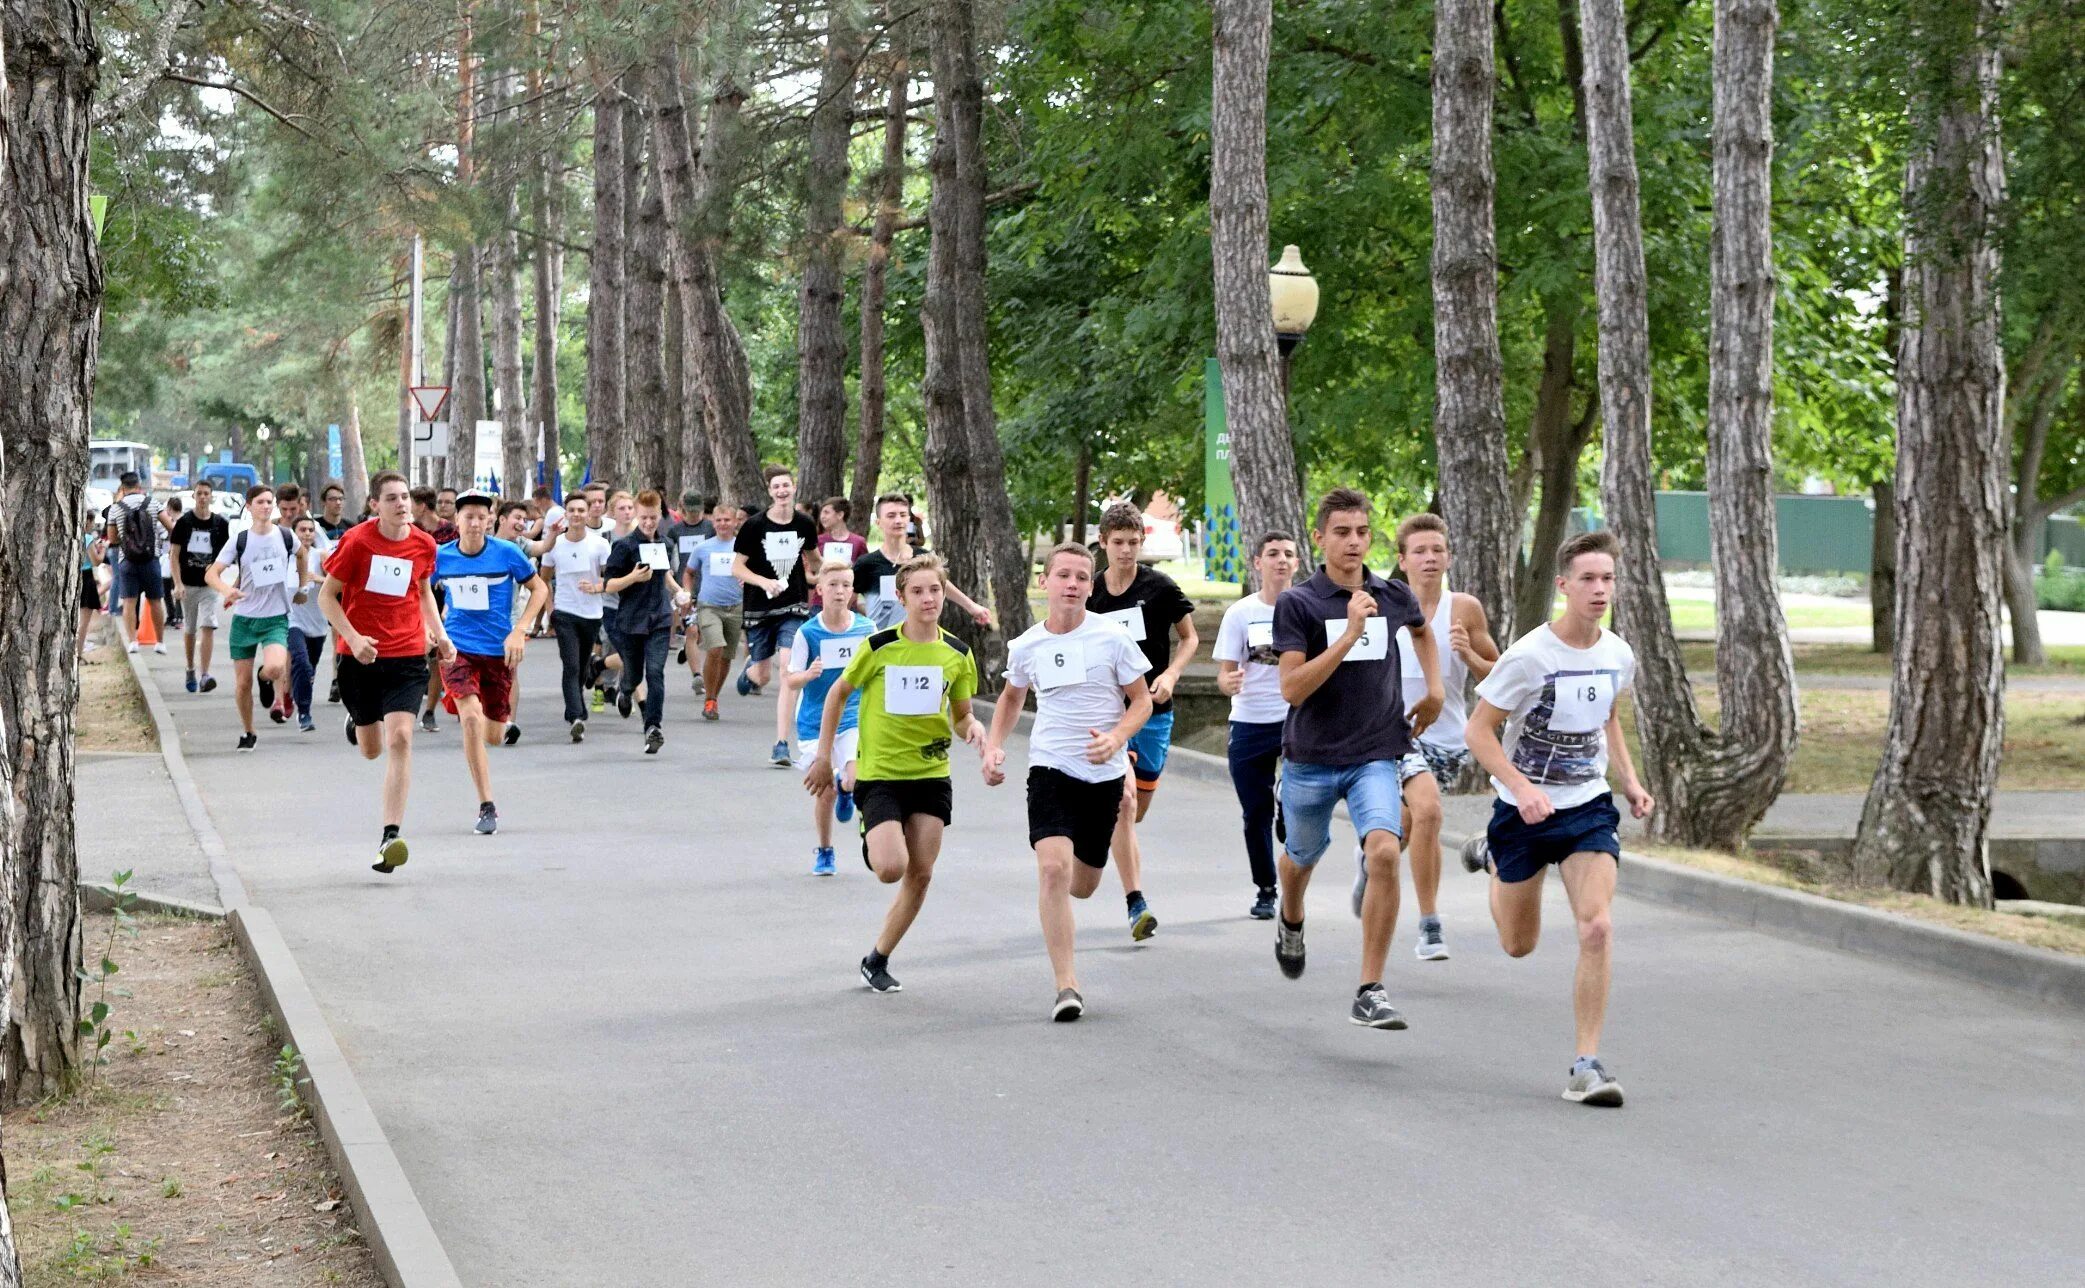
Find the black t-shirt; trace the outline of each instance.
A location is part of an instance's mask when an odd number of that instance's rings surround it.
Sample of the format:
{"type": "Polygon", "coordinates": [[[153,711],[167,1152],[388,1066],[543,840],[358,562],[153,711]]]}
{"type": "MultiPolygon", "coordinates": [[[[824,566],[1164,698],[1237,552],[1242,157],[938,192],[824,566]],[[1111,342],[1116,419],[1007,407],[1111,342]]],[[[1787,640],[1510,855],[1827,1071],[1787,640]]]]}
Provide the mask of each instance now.
{"type": "Polygon", "coordinates": [[[743,616],[748,623],[781,614],[808,615],[809,578],[804,567],[804,552],[817,550],[817,527],[812,520],[796,513],[786,522],[776,524],[765,511],[743,524],[734,542],[734,553],[745,556],[751,571],[757,575],[787,581],[785,593],[771,599],[763,588],[748,583],[743,590],[743,616]]]}
{"type": "Polygon", "coordinates": [[[715,534],[714,526],[706,517],[691,523],[681,519],[665,528],[665,541],[674,548],[673,555],[677,567],[685,564],[695,547],[715,534]]]}
{"type": "MultiPolygon", "coordinates": [[[[1303,703],[1292,708],[1285,723],[1283,755],[1295,763],[1342,766],[1397,759],[1413,750],[1404,708],[1396,632],[1403,627],[1416,632],[1426,629],[1426,620],[1408,586],[1364,570],[1363,585],[1374,596],[1379,616],[1369,619],[1368,635],[1303,703]]],[[[1335,584],[1323,569],[1281,594],[1274,607],[1273,644],[1278,653],[1301,652],[1306,662],[1317,657],[1346,632],[1347,609],[1353,593],[1335,584]]]]}
{"type": "MultiPolygon", "coordinates": [[[[1169,665],[1175,639],[1174,625],[1193,613],[1193,604],[1171,578],[1150,568],[1139,566],[1127,590],[1118,596],[1109,590],[1104,569],[1097,571],[1087,605],[1089,613],[1112,617],[1135,637],[1147,661],[1147,681],[1153,679],[1169,665]]],[[[1171,701],[1153,704],[1154,715],[1173,710],[1171,701]]]]}
{"type": "Polygon", "coordinates": [[[171,539],[178,554],[180,582],[185,586],[200,587],[206,585],[206,571],[230,538],[228,521],[224,517],[214,514],[202,520],[193,511],[182,515],[173,526],[171,539]],[[191,549],[191,542],[199,536],[208,536],[208,550],[191,549]]]}

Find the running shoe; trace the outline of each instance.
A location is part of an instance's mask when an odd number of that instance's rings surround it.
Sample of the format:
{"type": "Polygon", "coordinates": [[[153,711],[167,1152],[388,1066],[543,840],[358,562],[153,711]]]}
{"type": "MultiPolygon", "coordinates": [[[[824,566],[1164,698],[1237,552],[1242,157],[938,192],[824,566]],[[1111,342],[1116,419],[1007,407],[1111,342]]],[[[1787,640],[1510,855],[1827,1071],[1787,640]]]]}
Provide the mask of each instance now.
{"type": "Polygon", "coordinates": [[[598,687],[593,690],[591,705],[592,712],[599,713],[605,710],[606,702],[605,691],[598,687]]]}
{"type": "Polygon", "coordinates": [[[660,750],[664,742],[663,730],[657,726],[651,726],[645,731],[644,744],[645,755],[655,755],[660,750]]]}
{"type": "Polygon", "coordinates": [[[190,693],[196,693],[198,689],[197,672],[191,668],[185,671],[185,690],[190,693]]]}
{"type": "Polygon", "coordinates": [[[330,704],[338,704],[341,702],[338,679],[330,681],[327,702],[330,704]]]}
{"type": "Polygon", "coordinates": [[[408,858],[408,847],[402,836],[392,836],[383,840],[380,845],[378,862],[372,865],[373,870],[387,874],[404,865],[408,858]]]}
{"type": "Polygon", "coordinates": [[[475,832],[480,835],[494,835],[498,828],[498,818],[495,806],[492,802],[482,802],[474,827],[475,832]]]}
{"type": "Polygon", "coordinates": [[[306,733],[315,732],[315,722],[310,714],[300,714],[298,721],[299,732],[306,733]]]}
{"type": "Polygon", "coordinates": [[[1135,904],[1126,909],[1133,942],[1141,942],[1152,937],[1158,927],[1158,920],[1150,910],[1146,901],[1140,897],[1135,904]]]}
{"type": "Polygon", "coordinates": [[[749,671],[742,671],[736,683],[737,692],[742,696],[754,696],[761,692],[761,686],[751,681],[749,671]]]}
{"type": "Polygon", "coordinates": [[[165,655],[169,652],[166,645],[163,641],[153,645],[153,652],[157,655],[165,655]]]}
{"type": "Polygon", "coordinates": [[[836,871],[836,859],[833,847],[823,846],[814,848],[814,861],[813,874],[817,876],[834,876],[836,871]]]}
{"type": "Polygon", "coordinates": [[[430,706],[423,711],[420,720],[420,727],[423,732],[430,733],[438,732],[439,728],[434,708],[430,706]]]}
{"type": "Polygon", "coordinates": [[[256,681],[260,705],[272,708],[276,700],[275,686],[273,682],[265,678],[260,678],[256,681]]]}
{"type": "Polygon", "coordinates": [[[1351,891],[1351,907],[1354,917],[1361,918],[1368,878],[1365,849],[1357,843],[1354,850],[1357,867],[1357,875],[1351,891]]]}
{"type": "Polygon", "coordinates": [[[780,768],[789,768],[792,764],[787,742],[778,740],[774,745],[771,751],[771,762],[773,766],[780,768]]]}
{"type": "Polygon", "coordinates": [[[502,736],[502,743],[506,746],[514,746],[521,740],[521,731],[518,724],[509,723],[502,736]]]}
{"type": "Polygon", "coordinates": [[[1620,1083],[1605,1068],[1596,1057],[1575,1062],[1570,1079],[1561,1097],[1571,1102],[1603,1107],[1620,1107],[1624,1104],[1623,1090],[1620,1083]]]}
{"type": "Polygon", "coordinates": [[[126,644],[126,652],[130,654],[134,654],[138,652],[138,645],[136,641],[132,640],[126,644]]]}
{"type": "Polygon", "coordinates": [[[359,741],[355,724],[352,715],[346,715],[344,719],[344,728],[346,739],[351,746],[359,747],[359,741]]]}
{"type": "Polygon", "coordinates": [[[694,690],[697,696],[707,696],[706,689],[706,680],[702,675],[696,674],[693,678],[693,684],[694,690]]]}
{"type": "Polygon", "coordinates": [[[615,700],[617,712],[619,716],[626,719],[632,714],[634,692],[628,689],[618,688],[615,700]]]}
{"type": "Polygon", "coordinates": [[[570,738],[573,743],[579,743],[583,741],[586,729],[586,723],[584,719],[575,719],[570,726],[570,738]]]}
{"type": "Polygon", "coordinates": [[[716,699],[706,699],[702,708],[702,718],[707,721],[716,721],[720,719],[720,713],[716,699]]]}
{"type": "Polygon", "coordinates": [[[214,676],[205,673],[200,677],[199,692],[208,693],[214,691],[218,686],[218,682],[214,676]]]}
{"type": "Polygon", "coordinates": [[[1403,1030],[1407,1028],[1406,1020],[1390,1005],[1385,991],[1380,984],[1370,984],[1358,991],[1350,1011],[1350,1021],[1354,1024],[1378,1029],[1403,1030]]]}
{"type": "Polygon", "coordinates": [[[1422,961],[1443,961],[1449,959],[1449,952],[1445,944],[1441,927],[1437,919],[1422,919],[1418,941],[1415,948],[1415,956],[1422,961]]]}
{"type": "Polygon", "coordinates": [[[852,820],[855,809],[855,805],[852,793],[842,788],[837,792],[834,807],[834,818],[841,823],[846,823],[852,820]]]}
{"type": "Polygon", "coordinates": [[[1460,848],[1461,863],[1467,872],[1474,874],[1481,871],[1494,872],[1495,868],[1490,856],[1487,837],[1483,831],[1478,831],[1467,838],[1460,848]]]}
{"type": "Polygon", "coordinates": [[[237,750],[242,752],[254,750],[258,744],[257,734],[251,733],[242,733],[238,741],[237,750]]]}
{"type": "Polygon", "coordinates": [[[866,986],[876,993],[894,993],[902,990],[901,984],[887,971],[887,965],[871,967],[868,957],[864,957],[860,964],[860,974],[866,986]]]}
{"type": "Polygon", "coordinates": [[[271,721],[277,724],[281,724],[287,722],[287,714],[278,706],[269,708],[269,714],[271,721]]]}
{"type": "Polygon", "coordinates": [[[1052,1020],[1058,1022],[1075,1022],[1083,1015],[1083,998],[1076,989],[1065,988],[1058,991],[1051,1013],[1052,1020]]]}
{"type": "Polygon", "coordinates": [[[680,665],[686,665],[687,661],[687,650],[684,645],[677,651],[676,662],[680,665]]]}
{"type": "Polygon", "coordinates": [[[1276,912],[1276,892],[1270,889],[1260,889],[1248,915],[1253,919],[1265,921],[1273,919],[1276,912]]]}
{"type": "Polygon", "coordinates": [[[1305,968],[1305,948],[1303,928],[1300,924],[1292,929],[1283,921],[1277,919],[1277,940],[1275,954],[1277,962],[1284,976],[1293,980],[1301,977],[1305,968]]]}

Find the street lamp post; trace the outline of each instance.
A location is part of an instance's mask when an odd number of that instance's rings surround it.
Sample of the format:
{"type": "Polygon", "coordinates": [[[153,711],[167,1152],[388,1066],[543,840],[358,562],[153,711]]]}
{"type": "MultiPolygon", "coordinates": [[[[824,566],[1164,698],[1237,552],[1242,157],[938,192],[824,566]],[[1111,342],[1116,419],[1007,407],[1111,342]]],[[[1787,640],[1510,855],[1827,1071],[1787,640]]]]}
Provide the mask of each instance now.
{"type": "Polygon", "coordinates": [[[270,442],[272,434],[271,428],[263,421],[257,427],[256,434],[263,447],[262,455],[263,463],[261,482],[272,486],[274,477],[274,449],[270,442]]]}
{"type": "Polygon", "coordinates": [[[1270,300],[1280,359],[1280,369],[1285,418],[1288,404],[1292,358],[1314,321],[1319,305],[1319,286],[1302,261],[1298,246],[1286,245],[1280,259],[1269,271],[1270,300]]]}

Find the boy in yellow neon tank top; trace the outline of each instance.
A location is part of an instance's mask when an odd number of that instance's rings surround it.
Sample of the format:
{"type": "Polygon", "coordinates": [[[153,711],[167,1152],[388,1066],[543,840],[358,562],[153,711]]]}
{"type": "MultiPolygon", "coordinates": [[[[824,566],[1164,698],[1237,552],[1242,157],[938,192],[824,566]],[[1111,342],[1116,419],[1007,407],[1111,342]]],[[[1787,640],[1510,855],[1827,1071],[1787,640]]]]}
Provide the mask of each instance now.
{"type": "Polygon", "coordinates": [[[914,558],[898,570],[895,587],[907,611],[903,624],[871,635],[828,691],[816,755],[805,775],[805,787],[815,795],[828,789],[833,777],[832,755],[840,719],[851,693],[861,692],[855,797],[864,838],[864,860],[881,882],[900,884],[873,950],[861,961],[861,976],[872,992],[896,992],[901,986],[887,970],[888,959],[920,910],[951,812],[950,751],[956,737],[982,748],[985,730],[970,710],[978,681],[975,659],[963,642],[938,627],[946,593],[942,561],[931,555],[914,558]]]}

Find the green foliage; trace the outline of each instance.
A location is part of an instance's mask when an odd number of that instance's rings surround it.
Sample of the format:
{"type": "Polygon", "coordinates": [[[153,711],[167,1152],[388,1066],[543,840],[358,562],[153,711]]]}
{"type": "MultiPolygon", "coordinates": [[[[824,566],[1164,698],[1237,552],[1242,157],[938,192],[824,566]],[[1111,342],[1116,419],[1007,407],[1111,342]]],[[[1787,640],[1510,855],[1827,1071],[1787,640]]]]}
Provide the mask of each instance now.
{"type": "Polygon", "coordinates": [[[272,1078],[277,1090],[279,1108],[284,1114],[301,1117],[305,1112],[298,1087],[306,1081],[301,1055],[292,1045],[284,1044],[272,1065],[272,1078]]]}
{"type": "Polygon", "coordinates": [[[96,990],[87,1012],[76,1021],[78,1037],[91,1039],[88,1084],[90,1090],[98,1085],[99,1071],[107,1062],[104,1052],[115,1034],[108,1022],[112,1011],[108,998],[128,995],[121,989],[110,990],[110,982],[120,971],[113,954],[118,936],[135,937],[138,933],[132,914],[137,896],[126,888],[133,871],[123,870],[112,874],[113,903],[109,928],[98,964],[94,970],[78,970],[80,982],[96,990]]]}

